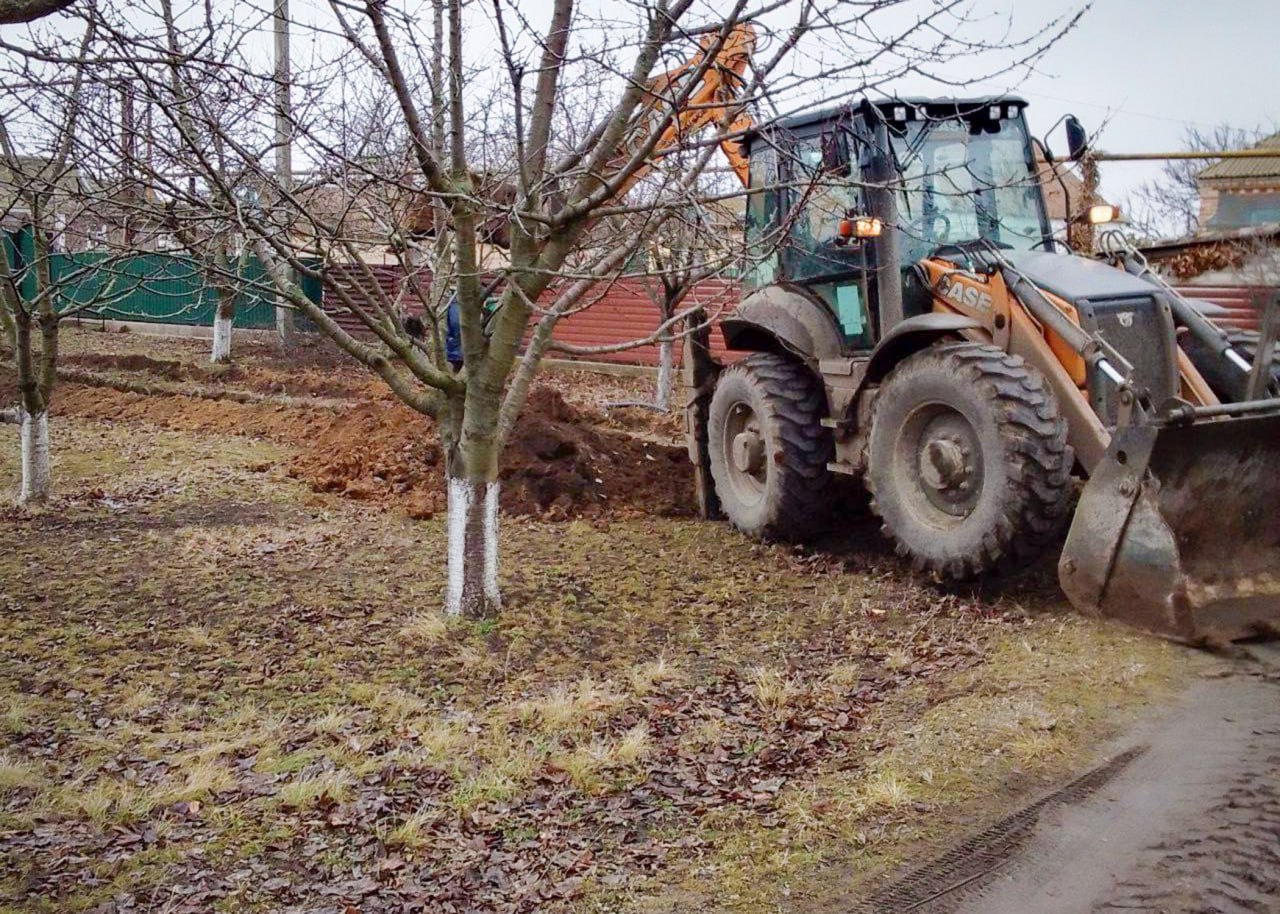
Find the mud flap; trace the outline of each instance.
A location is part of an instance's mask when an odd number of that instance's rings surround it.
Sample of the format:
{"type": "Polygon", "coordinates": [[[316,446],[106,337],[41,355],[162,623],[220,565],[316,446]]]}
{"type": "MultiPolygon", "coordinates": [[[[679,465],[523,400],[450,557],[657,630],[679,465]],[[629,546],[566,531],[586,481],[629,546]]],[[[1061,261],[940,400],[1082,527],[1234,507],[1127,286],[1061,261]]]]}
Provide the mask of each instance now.
{"type": "Polygon", "coordinates": [[[1280,634],[1280,415],[1224,419],[1179,426],[1138,426],[1120,429],[1084,489],[1059,564],[1059,582],[1076,609],[1110,617],[1186,642],[1223,641],[1264,634],[1280,634]]]}

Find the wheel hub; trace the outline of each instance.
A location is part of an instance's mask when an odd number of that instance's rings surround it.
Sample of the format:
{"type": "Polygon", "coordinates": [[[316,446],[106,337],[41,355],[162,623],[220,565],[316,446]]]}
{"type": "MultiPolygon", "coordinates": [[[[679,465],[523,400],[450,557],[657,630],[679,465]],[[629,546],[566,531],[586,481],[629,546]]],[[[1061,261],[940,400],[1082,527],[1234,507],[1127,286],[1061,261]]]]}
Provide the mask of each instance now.
{"type": "Polygon", "coordinates": [[[753,429],[748,429],[737,434],[733,439],[731,451],[734,468],[740,472],[753,475],[757,474],[763,465],[763,454],[764,448],[763,441],[757,432],[753,429]]]}
{"type": "Polygon", "coordinates": [[[922,461],[922,477],[928,485],[939,491],[955,487],[966,477],[965,460],[966,456],[958,439],[951,437],[934,439],[926,443],[922,461]]]}
{"type": "Polygon", "coordinates": [[[981,492],[983,473],[980,446],[973,428],[960,413],[950,410],[940,410],[921,425],[917,442],[915,468],[920,487],[928,502],[946,515],[962,518],[968,516],[976,505],[981,492]]]}
{"type": "Polygon", "coordinates": [[[746,503],[753,503],[763,497],[767,486],[768,471],[765,442],[758,416],[747,402],[739,402],[732,407],[726,421],[723,440],[730,483],[734,488],[738,498],[746,503]]]}

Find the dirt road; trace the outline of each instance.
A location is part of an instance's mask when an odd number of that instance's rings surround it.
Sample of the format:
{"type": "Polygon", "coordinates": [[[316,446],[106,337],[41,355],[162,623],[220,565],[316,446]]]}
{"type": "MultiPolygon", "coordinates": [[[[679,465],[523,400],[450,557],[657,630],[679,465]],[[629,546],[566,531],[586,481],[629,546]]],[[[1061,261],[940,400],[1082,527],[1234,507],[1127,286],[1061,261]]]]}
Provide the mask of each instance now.
{"type": "Polygon", "coordinates": [[[1103,765],[964,843],[877,895],[864,909],[885,914],[1027,914],[1080,914],[1084,912],[1149,912],[1163,914],[1280,912],[1280,646],[1251,647],[1254,659],[1236,664],[1228,675],[1195,683],[1166,715],[1150,721],[1112,748],[1103,765]]]}

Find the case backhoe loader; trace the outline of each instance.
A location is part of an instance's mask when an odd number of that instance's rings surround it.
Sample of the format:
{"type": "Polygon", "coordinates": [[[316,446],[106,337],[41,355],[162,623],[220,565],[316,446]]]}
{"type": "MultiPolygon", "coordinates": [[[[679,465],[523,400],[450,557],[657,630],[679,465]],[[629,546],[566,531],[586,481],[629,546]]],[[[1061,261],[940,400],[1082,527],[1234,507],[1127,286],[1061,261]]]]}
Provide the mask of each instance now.
{"type": "Polygon", "coordinates": [[[1280,618],[1280,395],[1271,368],[1280,303],[1265,318],[1262,339],[1247,353],[1128,252],[1115,265],[1066,253],[1052,238],[1022,99],[998,98],[873,102],[792,118],[743,139],[749,179],[746,242],[756,253],[740,305],[720,325],[728,348],[749,354],[724,367],[711,362],[704,347],[694,346],[685,366],[695,383],[688,412],[691,455],[709,485],[698,495],[748,535],[796,540],[831,522],[833,476],[846,473],[864,480],[885,533],[916,569],[952,582],[1025,566],[1067,534],[1059,565],[1060,584],[1074,605],[1189,642],[1274,633],[1280,618]],[[1220,398],[1204,378],[1206,374],[1238,378],[1237,397],[1220,398]],[[1179,347],[1179,332],[1196,344],[1179,347]]]}

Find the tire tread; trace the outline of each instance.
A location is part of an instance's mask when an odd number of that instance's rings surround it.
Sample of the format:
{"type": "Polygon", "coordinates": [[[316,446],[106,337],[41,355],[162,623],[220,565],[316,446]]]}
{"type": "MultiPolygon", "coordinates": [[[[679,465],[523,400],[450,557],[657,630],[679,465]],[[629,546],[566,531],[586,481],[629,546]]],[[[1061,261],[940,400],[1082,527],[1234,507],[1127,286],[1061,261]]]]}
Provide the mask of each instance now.
{"type": "Polygon", "coordinates": [[[882,529],[899,555],[909,558],[915,569],[953,582],[991,573],[1006,573],[1022,569],[1056,541],[1071,513],[1073,450],[1067,442],[1067,425],[1042,377],[1021,358],[993,346],[967,342],[948,342],[928,348],[906,360],[888,377],[876,402],[873,423],[877,421],[886,396],[893,396],[893,376],[931,359],[994,401],[1010,484],[1003,493],[998,518],[967,554],[932,556],[913,548],[903,531],[894,530],[882,511],[873,472],[866,475],[872,508],[882,521],[882,529]]]}

